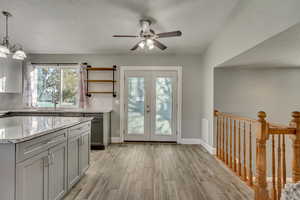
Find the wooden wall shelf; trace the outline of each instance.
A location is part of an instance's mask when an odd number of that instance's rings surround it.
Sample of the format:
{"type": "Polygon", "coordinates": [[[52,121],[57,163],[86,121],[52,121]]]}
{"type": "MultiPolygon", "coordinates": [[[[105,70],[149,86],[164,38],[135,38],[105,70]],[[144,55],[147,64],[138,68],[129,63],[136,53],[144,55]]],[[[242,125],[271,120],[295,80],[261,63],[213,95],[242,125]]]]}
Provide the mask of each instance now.
{"type": "Polygon", "coordinates": [[[114,69],[115,68],[101,67],[88,67],[87,70],[90,71],[113,71],[114,69]]]}
{"type": "Polygon", "coordinates": [[[87,80],[87,82],[96,83],[113,83],[117,81],[112,80],[87,80]]]}
{"type": "Polygon", "coordinates": [[[113,94],[113,92],[109,91],[92,91],[88,92],[88,94],[113,94]]]}
{"type": "Polygon", "coordinates": [[[93,67],[89,65],[86,63],[83,64],[87,66],[86,71],[87,69],[87,87],[86,96],[91,97],[92,94],[112,94],[114,98],[115,96],[116,98],[115,87],[115,82],[116,84],[115,75],[115,71],[117,70],[117,66],[115,64],[112,68],[106,67],[93,67]],[[112,71],[113,75],[113,80],[89,80],[89,71],[112,71]],[[89,83],[112,83],[113,89],[113,91],[89,91],[89,83]]]}

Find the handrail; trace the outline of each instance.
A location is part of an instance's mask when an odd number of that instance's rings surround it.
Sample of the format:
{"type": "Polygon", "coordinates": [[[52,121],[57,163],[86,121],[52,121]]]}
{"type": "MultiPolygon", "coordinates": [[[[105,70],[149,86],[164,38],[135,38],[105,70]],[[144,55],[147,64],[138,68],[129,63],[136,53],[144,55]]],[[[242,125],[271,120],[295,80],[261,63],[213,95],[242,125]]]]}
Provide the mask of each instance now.
{"type": "Polygon", "coordinates": [[[274,134],[273,135],[283,134],[288,135],[295,135],[296,133],[296,128],[288,127],[286,128],[269,128],[268,130],[268,134],[270,135],[274,134]]]}
{"type": "MultiPolygon", "coordinates": [[[[258,120],[256,119],[254,119],[247,117],[240,116],[228,113],[221,112],[217,110],[215,110],[214,113],[215,116],[223,116],[228,117],[235,120],[239,120],[251,122],[258,122],[258,120]]],[[[291,127],[283,124],[273,122],[269,122],[267,123],[271,126],[269,127],[280,128],[288,128],[291,127]]]]}
{"type": "Polygon", "coordinates": [[[239,116],[227,113],[220,112],[217,110],[215,110],[214,113],[215,116],[222,116],[230,118],[234,120],[239,120],[251,122],[257,122],[257,120],[246,117],[239,116]]]}

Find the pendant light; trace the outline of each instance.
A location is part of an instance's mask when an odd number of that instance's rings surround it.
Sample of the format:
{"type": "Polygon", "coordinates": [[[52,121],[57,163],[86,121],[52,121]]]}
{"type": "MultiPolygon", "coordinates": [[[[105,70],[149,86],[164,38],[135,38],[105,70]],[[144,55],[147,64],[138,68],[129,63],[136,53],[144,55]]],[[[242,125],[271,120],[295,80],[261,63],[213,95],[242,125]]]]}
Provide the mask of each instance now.
{"type": "Polygon", "coordinates": [[[7,58],[9,54],[13,53],[12,58],[15,59],[19,60],[23,60],[27,57],[21,45],[17,44],[12,45],[9,41],[8,30],[8,18],[13,16],[12,15],[12,14],[6,11],[2,11],[2,13],[5,17],[6,21],[6,29],[5,27],[6,32],[5,36],[3,39],[2,43],[0,43],[0,58],[7,58]]]}

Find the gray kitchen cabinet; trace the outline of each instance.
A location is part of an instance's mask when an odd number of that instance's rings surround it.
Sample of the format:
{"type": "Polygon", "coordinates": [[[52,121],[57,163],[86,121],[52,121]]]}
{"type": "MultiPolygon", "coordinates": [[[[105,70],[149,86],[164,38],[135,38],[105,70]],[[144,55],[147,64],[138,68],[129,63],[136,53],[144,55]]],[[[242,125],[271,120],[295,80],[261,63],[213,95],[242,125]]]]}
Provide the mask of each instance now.
{"type": "Polygon", "coordinates": [[[17,191],[17,200],[58,200],[63,197],[67,190],[67,146],[66,142],[58,145],[21,163],[17,164],[17,169],[16,173],[17,183],[16,187],[17,191]]]}
{"type": "Polygon", "coordinates": [[[79,151],[80,153],[79,159],[79,163],[80,173],[82,174],[88,169],[90,160],[90,147],[89,149],[90,143],[90,136],[89,132],[86,132],[81,135],[79,151]]]}
{"type": "Polygon", "coordinates": [[[73,185],[77,183],[80,178],[88,168],[89,167],[90,147],[90,128],[91,126],[89,122],[88,124],[84,124],[70,129],[68,135],[68,169],[68,187],[69,189],[73,187],[73,185]]]}
{"type": "Polygon", "coordinates": [[[77,135],[70,138],[69,137],[68,146],[68,186],[69,190],[73,185],[77,183],[77,182],[80,178],[79,158],[79,154],[80,138],[81,138],[80,135],[77,135]]]}
{"type": "Polygon", "coordinates": [[[48,177],[49,158],[48,151],[44,151],[44,152],[39,154],[20,163],[16,167],[16,200],[47,200],[48,192],[48,181],[49,175],[48,177]]]}
{"type": "Polygon", "coordinates": [[[54,147],[49,150],[50,161],[49,166],[49,200],[57,200],[62,199],[62,198],[65,194],[67,191],[67,143],[65,142],[61,144],[54,147]]]}

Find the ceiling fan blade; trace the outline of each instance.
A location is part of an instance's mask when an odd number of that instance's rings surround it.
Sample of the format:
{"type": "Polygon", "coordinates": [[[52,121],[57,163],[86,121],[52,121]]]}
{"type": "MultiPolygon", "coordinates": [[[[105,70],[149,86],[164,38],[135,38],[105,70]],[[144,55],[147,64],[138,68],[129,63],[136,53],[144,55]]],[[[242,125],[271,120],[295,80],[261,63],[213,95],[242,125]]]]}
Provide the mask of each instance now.
{"type": "Polygon", "coordinates": [[[180,31],[175,31],[171,32],[166,32],[157,34],[158,37],[161,38],[173,37],[177,37],[182,35],[182,32],[180,31]]]}
{"type": "Polygon", "coordinates": [[[153,34],[155,35],[155,31],[152,29],[148,30],[153,34]]]}
{"type": "Polygon", "coordinates": [[[158,47],[159,49],[163,50],[167,49],[167,46],[166,46],[160,42],[156,40],[153,39],[153,42],[154,46],[158,47]]]}
{"type": "Polygon", "coordinates": [[[126,37],[129,38],[127,37],[131,38],[135,38],[140,36],[130,35],[113,35],[113,37],[126,37]]]}
{"type": "Polygon", "coordinates": [[[139,46],[139,44],[143,41],[141,41],[139,42],[129,50],[133,51],[136,50],[139,46]]]}

